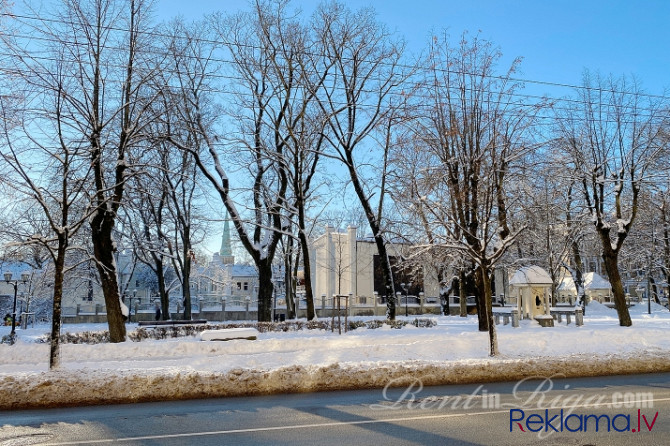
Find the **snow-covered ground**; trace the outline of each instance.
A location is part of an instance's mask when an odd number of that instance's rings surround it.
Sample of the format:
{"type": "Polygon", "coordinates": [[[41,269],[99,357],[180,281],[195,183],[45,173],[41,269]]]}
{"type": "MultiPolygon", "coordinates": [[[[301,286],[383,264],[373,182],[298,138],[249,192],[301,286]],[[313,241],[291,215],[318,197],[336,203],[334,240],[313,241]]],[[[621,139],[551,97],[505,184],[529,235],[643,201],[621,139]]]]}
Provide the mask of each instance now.
{"type": "MultiPolygon", "coordinates": [[[[633,327],[619,327],[616,311],[592,302],[587,309],[584,326],[557,324],[552,328],[542,328],[535,321],[523,320],[519,328],[497,325],[500,357],[488,357],[488,334],[477,331],[477,317],[434,317],[438,325],[430,328],[417,328],[409,324],[399,330],[386,325],[377,329],[359,328],[341,335],[321,330],[259,333],[258,340],[202,341],[197,337],[94,345],[62,344],[62,367],[55,371],[48,371],[48,344],[35,343],[35,339],[49,331],[47,326],[16,330],[20,338],[14,346],[0,344],[0,408],[140,401],[353,388],[382,387],[390,383],[401,386],[419,377],[425,385],[519,379],[528,376],[576,376],[670,370],[670,311],[652,303],[652,315],[647,314],[647,304],[639,304],[631,308],[633,327]]],[[[105,330],[107,325],[64,325],[63,331],[84,331],[105,330]]],[[[9,333],[9,327],[0,327],[0,337],[9,333]]],[[[128,332],[137,328],[129,323],[128,332]]]]}

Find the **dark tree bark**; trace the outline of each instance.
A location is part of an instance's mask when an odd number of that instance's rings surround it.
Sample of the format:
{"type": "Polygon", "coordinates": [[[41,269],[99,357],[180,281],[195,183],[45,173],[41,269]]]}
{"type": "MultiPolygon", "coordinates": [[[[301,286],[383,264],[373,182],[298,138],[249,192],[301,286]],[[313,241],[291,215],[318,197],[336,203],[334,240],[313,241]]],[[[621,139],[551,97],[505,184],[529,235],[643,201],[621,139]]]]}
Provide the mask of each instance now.
{"type": "Polygon", "coordinates": [[[459,271],[459,299],[460,317],[467,317],[467,303],[466,280],[466,276],[465,271],[462,267],[459,271]]]}
{"type": "Polygon", "coordinates": [[[54,369],[60,367],[60,340],[61,326],[62,304],[64,275],[65,263],[65,258],[67,243],[65,237],[59,236],[58,247],[54,265],[54,292],[52,316],[52,327],[50,339],[50,345],[49,368],[54,369]]]}
{"type": "Polygon", "coordinates": [[[498,353],[495,327],[492,323],[492,294],[490,278],[494,267],[523,230],[523,226],[512,232],[508,220],[508,202],[510,198],[506,189],[522,161],[533,149],[531,129],[538,108],[519,109],[514,91],[522,86],[513,76],[519,61],[515,59],[508,71],[499,75],[493,70],[501,55],[490,43],[478,38],[468,39],[465,34],[453,48],[446,36],[432,40],[426,62],[426,80],[419,86],[421,93],[417,109],[422,110],[408,131],[413,137],[408,139],[406,150],[425,151],[412,200],[426,210],[434,237],[439,236],[444,247],[460,252],[464,258],[473,263],[479,326],[479,330],[489,332],[489,351],[492,356],[498,353]],[[431,104],[425,107],[426,96],[431,104]]]}

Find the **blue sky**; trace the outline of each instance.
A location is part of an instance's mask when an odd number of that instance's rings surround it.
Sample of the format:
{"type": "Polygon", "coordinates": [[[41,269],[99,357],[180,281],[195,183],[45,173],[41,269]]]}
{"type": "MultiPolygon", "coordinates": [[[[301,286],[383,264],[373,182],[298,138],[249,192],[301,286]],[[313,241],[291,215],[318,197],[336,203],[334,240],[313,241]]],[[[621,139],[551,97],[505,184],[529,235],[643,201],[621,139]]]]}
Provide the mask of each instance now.
{"type": "MultiPolygon", "coordinates": [[[[523,57],[520,78],[565,84],[579,84],[585,68],[605,74],[624,75],[636,75],[648,93],[663,94],[666,87],[670,87],[670,1],[658,0],[552,0],[443,0],[439,2],[426,0],[388,0],[384,1],[348,0],[343,2],[355,9],[365,6],[373,6],[379,15],[379,19],[405,38],[410,52],[417,53],[422,50],[432,33],[446,29],[456,38],[464,31],[477,32],[500,47],[506,61],[518,56],[523,57]]],[[[235,11],[248,8],[247,0],[157,0],[156,11],[159,20],[181,15],[187,19],[197,19],[203,14],[215,11],[235,11]]],[[[570,93],[568,89],[528,85],[533,91],[554,96],[564,96],[570,93]]],[[[294,2],[305,11],[311,11],[316,2],[303,0],[294,2]]]]}
{"type": "MultiPolygon", "coordinates": [[[[382,1],[360,0],[343,0],[353,9],[371,6],[377,11],[379,20],[405,38],[409,53],[418,54],[423,50],[432,35],[446,29],[455,40],[465,31],[477,33],[499,46],[503,54],[503,63],[508,63],[517,57],[523,57],[519,78],[549,83],[580,85],[585,68],[603,74],[636,76],[647,93],[662,95],[670,85],[670,0],[478,0],[388,0],[382,1]]],[[[180,15],[189,20],[215,11],[230,12],[249,9],[249,0],[156,0],[155,11],[159,20],[168,19],[180,15]]],[[[571,88],[529,83],[526,87],[526,93],[554,97],[563,97],[575,94],[571,88]]],[[[318,1],[294,0],[295,5],[310,13],[318,1]]],[[[207,247],[213,250],[218,249],[218,236],[207,247]]]]}

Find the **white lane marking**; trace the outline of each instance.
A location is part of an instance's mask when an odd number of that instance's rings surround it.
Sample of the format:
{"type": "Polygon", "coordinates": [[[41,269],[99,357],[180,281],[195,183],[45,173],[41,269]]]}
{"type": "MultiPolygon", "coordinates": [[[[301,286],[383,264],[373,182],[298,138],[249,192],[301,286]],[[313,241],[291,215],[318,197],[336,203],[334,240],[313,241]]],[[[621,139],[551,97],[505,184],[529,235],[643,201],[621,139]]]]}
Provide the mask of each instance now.
{"type": "MultiPolygon", "coordinates": [[[[108,439],[73,441],[54,443],[46,443],[42,446],[63,446],[74,445],[115,443],[146,440],[153,440],[207,436],[260,432],[327,427],[364,425],[423,420],[453,418],[504,413],[508,413],[510,409],[493,411],[473,412],[453,414],[428,415],[416,417],[405,417],[385,419],[342,422],[317,423],[287,426],[283,426],[252,428],[202,432],[143,436],[108,439]]],[[[584,408],[600,406],[604,406],[609,403],[601,403],[591,404],[588,403],[584,404],[552,408],[552,410],[575,408],[584,408]]],[[[670,401],[670,397],[669,398],[655,399],[652,402],[670,401]]],[[[528,411],[539,410],[545,410],[538,408],[529,408],[528,411]]]]}
{"type": "Polygon", "coordinates": [[[128,441],[150,440],[218,435],[272,431],[297,429],[359,425],[384,423],[423,420],[445,418],[451,418],[475,415],[481,415],[501,413],[505,413],[509,410],[501,410],[499,411],[490,411],[474,413],[451,414],[435,415],[416,417],[407,417],[378,420],[369,420],[342,422],[317,423],[288,426],[284,426],[253,428],[203,432],[146,436],[130,437],[114,439],[107,439],[78,441],[58,443],[48,443],[43,446],[57,446],[87,444],[97,444],[128,441]]]}

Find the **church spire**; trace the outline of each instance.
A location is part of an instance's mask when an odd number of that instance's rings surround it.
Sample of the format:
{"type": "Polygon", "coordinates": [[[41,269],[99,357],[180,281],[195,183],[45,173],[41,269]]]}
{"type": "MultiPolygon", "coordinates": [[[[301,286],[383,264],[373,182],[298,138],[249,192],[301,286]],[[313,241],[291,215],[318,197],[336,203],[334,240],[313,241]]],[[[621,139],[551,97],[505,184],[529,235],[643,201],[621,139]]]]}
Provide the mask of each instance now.
{"type": "Polygon", "coordinates": [[[234,257],[232,254],[231,240],[228,215],[226,213],[226,218],[224,222],[224,227],[222,237],[221,247],[219,253],[221,257],[222,263],[227,264],[234,264],[234,257]]]}

